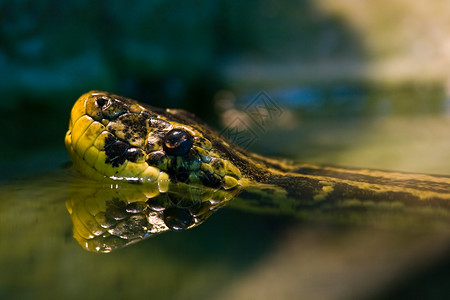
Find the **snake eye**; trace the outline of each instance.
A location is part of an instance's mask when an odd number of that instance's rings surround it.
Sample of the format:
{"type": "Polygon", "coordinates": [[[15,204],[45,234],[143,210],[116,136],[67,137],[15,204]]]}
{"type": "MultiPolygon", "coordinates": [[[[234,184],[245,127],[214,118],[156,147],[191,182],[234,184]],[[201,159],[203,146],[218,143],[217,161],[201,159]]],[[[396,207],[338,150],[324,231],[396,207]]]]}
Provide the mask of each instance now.
{"type": "Polygon", "coordinates": [[[171,129],[166,135],[164,139],[164,143],[163,147],[166,154],[170,155],[179,156],[183,156],[187,154],[191,148],[193,144],[193,140],[191,135],[186,131],[182,129],[171,129]]]}
{"type": "Polygon", "coordinates": [[[176,231],[180,231],[186,229],[191,225],[193,220],[193,216],[191,214],[187,209],[175,207],[172,207],[165,209],[163,215],[164,222],[169,229],[176,231]]]}

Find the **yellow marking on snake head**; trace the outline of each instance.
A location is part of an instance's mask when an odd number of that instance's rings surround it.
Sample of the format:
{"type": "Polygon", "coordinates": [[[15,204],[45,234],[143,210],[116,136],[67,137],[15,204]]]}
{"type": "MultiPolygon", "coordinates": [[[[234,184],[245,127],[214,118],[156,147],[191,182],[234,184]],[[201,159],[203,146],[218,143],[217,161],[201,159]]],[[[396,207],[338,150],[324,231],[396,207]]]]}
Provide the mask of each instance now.
{"type": "Polygon", "coordinates": [[[213,145],[212,141],[217,135],[209,137],[202,127],[190,119],[194,117],[185,111],[169,109],[165,110],[145,105],[130,99],[104,92],[92,91],[81,96],[74,105],[71,112],[71,118],[66,136],[65,143],[76,169],[86,176],[100,179],[158,183],[164,191],[168,182],[200,183],[208,187],[230,189],[240,185],[241,173],[237,167],[223,156],[213,145]]]}

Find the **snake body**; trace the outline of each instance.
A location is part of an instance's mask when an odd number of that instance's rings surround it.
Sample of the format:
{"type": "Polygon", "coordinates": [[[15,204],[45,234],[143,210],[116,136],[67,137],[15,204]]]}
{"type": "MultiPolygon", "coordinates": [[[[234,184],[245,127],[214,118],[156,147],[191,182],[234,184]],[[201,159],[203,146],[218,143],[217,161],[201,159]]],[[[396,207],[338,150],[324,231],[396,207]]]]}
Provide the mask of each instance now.
{"type": "Polygon", "coordinates": [[[450,198],[450,176],[415,174],[364,169],[356,169],[308,164],[294,164],[289,162],[264,157],[244,150],[221,137],[219,133],[187,111],[174,109],[162,109],[139,103],[134,100],[105,92],[92,91],[81,96],[75,103],[71,112],[71,118],[65,141],[66,146],[76,169],[86,176],[103,181],[130,182],[141,184],[157,184],[161,192],[166,191],[169,184],[178,182],[216,189],[231,190],[258,186],[275,187],[301,202],[311,204],[342,199],[356,199],[360,201],[385,202],[401,202],[413,206],[426,204],[438,207],[448,207],[450,198]]]}

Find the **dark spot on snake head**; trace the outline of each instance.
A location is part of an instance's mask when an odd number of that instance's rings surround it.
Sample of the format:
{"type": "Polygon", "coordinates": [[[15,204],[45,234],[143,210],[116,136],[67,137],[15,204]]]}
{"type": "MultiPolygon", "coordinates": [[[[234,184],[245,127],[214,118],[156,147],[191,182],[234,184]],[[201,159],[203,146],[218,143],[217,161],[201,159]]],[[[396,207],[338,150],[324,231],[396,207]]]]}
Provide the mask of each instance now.
{"type": "Polygon", "coordinates": [[[183,156],[187,154],[190,150],[193,144],[193,139],[191,135],[186,131],[182,129],[172,129],[165,135],[164,139],[163,148],[166,154],[176,156],[183,156]]]}
{"type": "Polygon", "coordinates": [[[141,112],[141,114],[144,118],[149,119],[154,116],[149,112],[146,110],[145,110],[141,112]]]}
{"type": "Polygon", "coordinates": [[[159,119],[152,117],[148,120],[150,127],[152,127],[154,129],[164,130],[168,130],[172,128],[172,125],[169,123],[160,119],[159,119]]]}
{"type": "Polygon", "coordinates": [[[139,159],[144,157],[144,153],[141,149],[137,148],[128,148],[125,154],[125,159],[126,159],[132,162],[137,162],[139,159]]]}
{"type": "Polygon", "coordinates": [[[149,154],[146,161],[150,166],[155,166],[159,168],[161,168],[161,164],[164,162],[164,158],[166,157],[165,153],[161,151],[156,151],[149,154]]]}
{"type": "Polygon", "coordinates": [[[124,129],[124,138],[127,140],[132,140],[132,138],[134,141],[136,140],[134,137],[134,140],[133,137],[133,136],[131,132],[129,132],[128,127],[125,131],[124,129]]]}
{"type": "Polygon", "coordinates": [[[124,163],[126,158],[125,155],[130,145],[122,141],[118,140],[114,140],[114,141],[107,144],[106,143],[108,141],[105,141],[106,146],[105,146],[104,150],[107,157],[105,161],[105,163],[112,164],[113,167],[118,167],[119,165],[124,163]]]}
{"type": "Polygon", "coordinates": [[[223,169],[225,167],[223,161],[219,160],[220,159],[213,158],[211,164],[211,166],[215,169],[223,169]]]}
{"type": "Polygon", "coordinates": [[[114,136],[113,134],[115,133],[110,134],[112,135],[108,135],[105,139],[105,144],[104,149],[105,149],[111,145],[113,143],[117,141],[117,140],[114,136]]]}
{"type": "Polygon", "coordinates": [[[171,207],[164,210],[163,217],[164,222],[169,229],[176,231],[181,231],[186,229],[191,225],[193,221],[193,217],[189,211],[188,209],[175,207],[171,207]]]}

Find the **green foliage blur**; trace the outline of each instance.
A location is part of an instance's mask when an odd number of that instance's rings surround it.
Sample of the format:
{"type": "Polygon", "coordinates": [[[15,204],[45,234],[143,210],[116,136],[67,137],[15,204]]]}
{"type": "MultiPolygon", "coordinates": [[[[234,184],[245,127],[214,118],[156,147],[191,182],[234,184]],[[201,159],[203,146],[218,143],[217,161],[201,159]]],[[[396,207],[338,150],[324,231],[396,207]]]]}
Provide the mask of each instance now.
{"type": "Polygon", "coordinates": [[[310,1],[201,1],[190,2],[169,1],[43,1],[5,1],[0,4],[1,33],[0,64],[2,77],[0,88],[4,96],[1,103],[1,108],[15,108],[28,102],[48,103],[53,106],[68,107],[78,95],[87,90],[94,89],[108,90],[140,98],[156,104],[175,105],[191,108],[206,114],[213,92],[228,85],[222,73],[225,65],[247,59],[270,60],[315,58],[322,56],[354,55],[360,52],[351,33],[342,29],[337,21],[321,14],[311,7],[310,1]],[[327,35],[332,41],[325,45],[327,35]]]}

